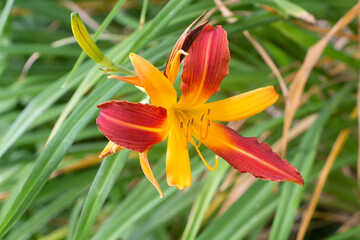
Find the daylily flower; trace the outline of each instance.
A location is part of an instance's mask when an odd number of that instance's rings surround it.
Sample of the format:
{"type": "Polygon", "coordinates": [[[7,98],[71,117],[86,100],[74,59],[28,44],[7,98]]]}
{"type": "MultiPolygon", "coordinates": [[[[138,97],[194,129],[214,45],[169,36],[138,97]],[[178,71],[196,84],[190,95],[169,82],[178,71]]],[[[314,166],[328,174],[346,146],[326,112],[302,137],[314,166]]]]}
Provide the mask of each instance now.
{"type": "Polygon", "coordinates": [[[235,131],[216,121],[236,121],[247,118],[262,111],[277,101],[278,95],[272,86],[261,88],[222,100],[208,103],[208,99],[219,90],[220,84],[224,77],[228,75],[228,67],[230,56],[226,31],[220,26],[213,27],[206,22],[190,32],[197,19],[182,35],[175,46],[168,61],[164,73],[159,70],[149,62],[136,54],[130,53],[130,59],[137,76],[131,77],[109,76],[144,88],[150,99],[152,104],[133,103],[125,101],[109,101],[98,105],[100,112],[97,122],[99,129],[110,141],[102,154],[104,156],[125,148],[139,153],[140,163],[145,175],[157,189],[162,197],[162,193],[158,183],[152,172],[146,155],[152,146],[167,139],[166,168],[166,176],[168,185],[175,186],[179,189],[185,189],[191,185],[192,179],[188,149],[189,142],[197,151],[201,159],[211,171],[217,167],[210,167],[202,156],[199,148],[202,143],[235,168],[241,173],[248,172],[259,178],[274,181],[289,181],[303,185],[304,181],[297,169],[284,160],[265,143],[259,143],[256,138],[247,138],[240,135],[235,131]],[[180,62],[184,57],[181,88],[182,94],[179,100],[173,84],[179,71],[180,62]]]}

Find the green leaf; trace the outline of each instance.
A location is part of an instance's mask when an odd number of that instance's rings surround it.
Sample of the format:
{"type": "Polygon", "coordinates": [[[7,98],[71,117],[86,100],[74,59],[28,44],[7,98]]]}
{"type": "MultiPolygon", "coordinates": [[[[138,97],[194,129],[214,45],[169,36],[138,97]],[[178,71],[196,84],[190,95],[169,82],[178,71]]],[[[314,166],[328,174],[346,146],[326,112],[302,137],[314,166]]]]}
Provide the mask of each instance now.
{"type": "Polygon", "coordinates": [[[70,206],[80,194],[84,192],[85,188],[79,189],[75,188],[65,192],[61,195],[52,201],[46,206],[45,206],[31,218],[27,219],[27,221],[17,226],[15,231],[14,231],[5,239],[12,240],[16,240],[29,239],[33,233],[41,229],[41,228],[45,223],[58,214],[66,208],[70,206]]]}
{"type": "Polygon", "coordinates": [[[7,0],[3,10],[1,13],[0,22],[0,36],[2,36],[4,28],[9,16],[13,6],[14,2],[14,0],[7,0]]]}
{"type": "Polygon", "coordinates": [[[204,217],[207,210],[225,174],[229,168],[229,164],[223,159],[219,159],[218,168],[213,172],[209,172],[207,177],[203,180],[205,181],[194,203],[182,237],[182,239],[195,239],[196,236],[199,230],[204,217]]]}
{"type": "MultiPolygon", "coordinates": [[[[28,176],[23,179],[12,193],[10,197],[2,209],[0,221],[0,237],[4,235],[9,230],[28,207],[43,186],[50,175],[59,163],[66,151],[72,143],[80,130],[94,118],[98,110],[95,106],[100,103],[109,99],[123,87],[123,82],[117,83],[111,80],[107,80],[93,91],[89,96],[82,101],[61,127],[42,152],[28,176]]],[[[133,34],[133,37],[128,38],[133,44],[123,50],[122,54],[128,53],[133,49],[139,48],[152,39],[159,29],[167,25],[171,19],[173,15],[180,11],[190,0],[184,1],[177,0],[169,2],[151,23],[133,34]]],[[[34,102],[31,107],[38,111],[37,107],[34,102]]],[[[73,80],[66,86],[67,88],[76,81],[73,80]]],[[[42,104],[46,98],[37,103],[42,104]]],[[[56,92],[57,88],[51,91],[51,93],[56,92]]],[[[122,44],[127,43],[124,40],[122,44]]],[[[57,84],[61,83],[58,80],[57,84]]],[[[17,124],[21,125],[21,122],[17,124]]]]}
{"type": "Polygon", "coordinates": [[[334,234],[334,235],[325,239],[326,240],[344,240],[357,239],[360,235],[360,226],[355,226],[351,228],[344,232],[334,234]]]}
{"type": "MultiPolygon", "coordinates": [[[[299,171],[303,176],[306,186],[315,158],[320,140],[320,137],[323,131],[325,125],[331,115],[338,105],[341,99],[347,95],[352,87],[352,84],[346,84],[336,96],[332,98],[328,105],[322,110],[318,118],[302,139],[300,145],[292,163],[299,171]]],[[[299,205],[304,191],[304,187],[287,182],[282,185],[280,199],[270,234],[270,240],[275,240],[288,239],[290,234],[299,205]]]]}
{"type": "Polygon", "coordinates": [[[77,225],[76,231],[72,239],[88,239],[88,235],[90,234],[91,228],[96,218],[114,183],[120,172],[123,168],[129,154],[129,150],[123,150],[115,156],[108,157],[104,159],[99,170],[89,191],[86,199],[84,205],[79,221],[77,225]]]}
{"type": "Polygon", "coordinates": [[[258,210],[267,206],[276,196],[272,192],[276,183],[270,182],[256,181],[241,197],[223,214],[217,218],[209,224],[207,226],[197,239],[199,240],[212,239],[230,239],[234,234],[238,232],[241,226],[248,224],[248,221],[260,211],[258,210]]]}

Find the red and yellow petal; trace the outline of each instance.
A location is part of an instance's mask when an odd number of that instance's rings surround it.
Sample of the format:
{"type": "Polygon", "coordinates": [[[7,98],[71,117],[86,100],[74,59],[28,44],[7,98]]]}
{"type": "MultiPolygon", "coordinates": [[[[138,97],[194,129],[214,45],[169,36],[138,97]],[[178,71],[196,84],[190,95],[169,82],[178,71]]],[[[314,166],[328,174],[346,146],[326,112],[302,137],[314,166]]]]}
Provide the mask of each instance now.
{"type": "Polygon", "coordinates": [[[179,125],[174,124],[172,128],[168,137],[168,141],[166,159],[166,175],[167,181],[169,186],[175,186],[181,190],[191,186],[192,181],[192,177],[191,172],[187,142],[184,135],[180,132],[180,128],[177,128],[179,125]]]}
{"type": "Polygon", "coordinates": [[[209,112],[209,119],[217,121],[236,121],[240,120],[245,119],[254,115],[261,112],[276,102],[279,96],[272,85],[267,87],[261,88],[241,94],[222,100],[210,103],[205,104],[198,109],[191,111],[198,114],[210,111],[209,112]]]}
{"type": "Polygon", "coordinates": [[[178,71],[180,63],[182,60],[184,56],[180,54],[178,60],[176,57],[178,54],[180,50],[187,51],[195,40],[208,21],[205,22],[199,26],[190,31],[190,30],[199,20],[206,12],[205,12],[200,16],[191,24],[188,27],[182,34],[175,45],[170,55],[165,67],[164,75],[169,79],[171,83],[174,83],[175,79],[174,77],[170,77],[169,75],[170,71],[171,68],[176,69],[178,71]]]}
{"type": "Polygon", "coordinates": [[[149,62],[143,58],[138,55],[131,53],[130,58],[134,68],[140,80],[142,87],[144,87],[151,100],[153,105],[163,107],[167,109],[174,105],[177,100],[177,95],[176,91],[172,85],[169,81],[160,70],[159,70],[149,62]]]}
{"type": "Polygon", "coordinates": [[[151,146],[164,140],[168,133],[167,110],[161,107],[156,107],[148,104],[134,103],[123,101],[108,101],[97,106],[100,108],[100,114],[97,120],[97,124],[100,131],[111,141],[117,145],[134,151],[143,152],[150,149],[151,146]]]}
{"type": "Polygon", "coordinates": [[[303,185],[304,183],[302,176],[295,167],[285,160],[280,158],[279,154],[273,152],[270,146],[265,143],[259,143],[256,138],[248,138],[240,136],[237,132],[221,124],[215,122],[211,122],[208,134],[206,138],[201,141],[214,152],[227,161],[227,162],[241,173],[248,172],[259,178],[266,180],[277,181],[289,181],[303,185]]]}
{"type": "Polygon", "coordinates": [[[228,75],[228,67],[230,56],[226,31],[221,26],[217,26],[215,30],[210,24],[205,26],[188,51],[189,55],[185,58],[182,76],[182,82],[181,87],[182,95],[180,99],[178,107],[184,109],[190,109],[195,108],[206,102],[215,92],[219,91],[220,84],[224,77],[228,75]]]}

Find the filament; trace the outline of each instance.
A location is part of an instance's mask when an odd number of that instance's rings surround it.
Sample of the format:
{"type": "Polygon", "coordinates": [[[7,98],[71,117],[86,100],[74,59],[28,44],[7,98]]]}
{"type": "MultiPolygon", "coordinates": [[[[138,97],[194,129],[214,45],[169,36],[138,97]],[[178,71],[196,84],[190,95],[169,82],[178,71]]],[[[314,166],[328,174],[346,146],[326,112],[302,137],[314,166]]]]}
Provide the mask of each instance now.
{"type": "MultiPolygon", "coordinates": [[[[185,134],[183,127],[183,123],[181,120],[180,125],[180,129],[182,129],[184,135],[180,135],[180,137],[182,140],[185,134]]],[[[185,143],[183,146],[186,150],[188,147],[188,142],[186,138],[185,143]]]]}
{"type": "Polygon", "coordinates": [[[202,126],[203,128],[202,124],[203,125],[202,121],[204,120],[204,114],[202,114],[200,121],[201,121],[200,126],[201,126],[200,129],[200,138],[202,139],[206,139],[208,135],[208,131],[210,124],[209,115],[210,113],[210,109],[209,108],[207,114],[206,127],[205,134],[206,135],[202,136],[202,126]]]}
{"type": "Polygon", "coordinates": [[[190,120],[188,120],[187,124],[186,137],[187,143],[191,141],[190,140],[192,133],[191,135],[191,130],[189,124],[190,126],[190,120]],[[189,135],[189,131],[190,129],[190,133],[189,135]]]}
{"type": "Polygon", "coordinates": [[[192,142],[191,140],[191,143],[195,148],[199,156],[207,168],[211,171],[217,170],[216,169],[218,165],[218,157],[216,154],[215,161],[216,159],[215,166],[213,167],[211,167],[204,158],[201,153],[199,149],[193,140],[192,142]]]}

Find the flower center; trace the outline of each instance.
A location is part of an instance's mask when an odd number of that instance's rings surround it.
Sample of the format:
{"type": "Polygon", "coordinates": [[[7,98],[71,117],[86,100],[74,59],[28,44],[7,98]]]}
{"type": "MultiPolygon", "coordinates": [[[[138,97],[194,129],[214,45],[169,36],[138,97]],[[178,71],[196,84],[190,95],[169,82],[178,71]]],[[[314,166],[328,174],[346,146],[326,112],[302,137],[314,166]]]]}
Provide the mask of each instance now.
{"type": "Polygon", "coordinates": [[[209,117],[210,113],[210,109],[207,109],[207,111],[199,115],[198,114],[194,114],[188,111],[177,109],[173,109],[172,113],[174,121],[174,124],[177,124],[181,133],[185,136],[183,137],[184,141],[182,145],[187,149],[188,147],[188,143],[191,143],[199,154],[199,156],[208,169],[212,171],[216,169],[218,164],[218,158],[216,155],[216,162],[214,167],[211,167],[204,158],[199,149],[202,143],[208,136],[210,124],[210,120],[209,117]],[[195,142],[194,138],[198,140],[198,143],[195,142]]]}

